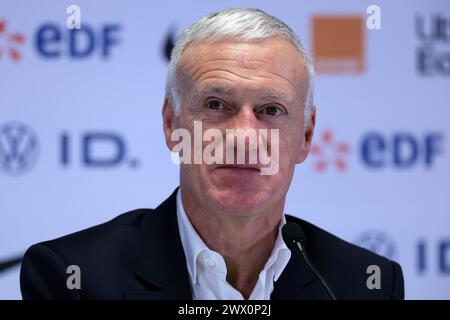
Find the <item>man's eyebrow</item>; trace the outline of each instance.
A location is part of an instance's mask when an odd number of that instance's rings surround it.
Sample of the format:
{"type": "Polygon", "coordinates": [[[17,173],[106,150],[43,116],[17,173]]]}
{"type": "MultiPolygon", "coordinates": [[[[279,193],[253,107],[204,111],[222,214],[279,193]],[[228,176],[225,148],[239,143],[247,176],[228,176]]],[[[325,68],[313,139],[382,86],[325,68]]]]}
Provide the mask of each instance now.
{"type": "Polygon", "coordinates": [[[292,104],[295,100],[293,97],[287,94],[279,92],[275,90],[269,90],[268,92],[260,96],[261,99],[275,101],[280,101],[288,104],[292,104]]]}
{"type": "MultiPolygon", "coordinates": [[[[276,90],[265,90],[263,94],[258,97],[263,100],[274,101],[278,101],[283,102],[288,104],[292,104],[295,100],[293,97],[287,94],[280,92],[276,90]]],[[[231,86],[205,86],[199,89],[199,94],[222,94],[226,95],[233,94],[234,90],[231,86]]]]}

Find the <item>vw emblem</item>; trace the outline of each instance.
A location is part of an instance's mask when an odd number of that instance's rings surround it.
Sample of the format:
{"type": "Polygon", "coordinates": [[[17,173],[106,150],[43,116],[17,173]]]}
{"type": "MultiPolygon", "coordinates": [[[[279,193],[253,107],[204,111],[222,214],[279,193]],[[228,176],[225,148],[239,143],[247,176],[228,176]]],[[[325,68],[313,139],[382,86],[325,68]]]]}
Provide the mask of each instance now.
{"type": "Polygon", "coordinates": [[[39,145],[37,136],[32,129],[21,123],[15,122],[11,122],[0,126],[0,171],[12,175],[19,175],[27,172],[34,166],[39,154],[39,145]]]}
{"type": "Polygon", "coordinates": [[[393,239],[389,235],[384,232],[377,230],[369,230],[359,234],[356,238],[354,242],[355,244],[394,261],[397,257],[397,252],[395,243],[393,239]]]}

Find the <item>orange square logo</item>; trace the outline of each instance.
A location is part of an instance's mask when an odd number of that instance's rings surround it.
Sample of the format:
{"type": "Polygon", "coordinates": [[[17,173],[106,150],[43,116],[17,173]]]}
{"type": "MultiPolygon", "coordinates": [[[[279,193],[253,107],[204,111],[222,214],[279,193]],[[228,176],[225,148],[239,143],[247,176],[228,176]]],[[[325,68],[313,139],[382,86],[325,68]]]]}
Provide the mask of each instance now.
{"type": "Polygon", "coordinates": [[[364,30],[364,22],[362,17],[358,16],[314,16],[312,19],[312,28],[313,54],[315,69],[317,73],[329,73],[333,74],[352,73],[363,73],[365,70],[364,30]]]}

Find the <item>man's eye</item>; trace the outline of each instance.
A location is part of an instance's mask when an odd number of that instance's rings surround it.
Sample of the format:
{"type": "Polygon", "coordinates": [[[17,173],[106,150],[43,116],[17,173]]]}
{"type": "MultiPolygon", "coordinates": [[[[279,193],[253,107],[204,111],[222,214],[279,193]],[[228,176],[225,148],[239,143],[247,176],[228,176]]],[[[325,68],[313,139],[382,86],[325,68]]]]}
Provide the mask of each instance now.
{"type": "Polygon", "coordinates": [[[272,116],[278,116],[283,114],[285,112],[282,109],[276,106],[267,106],[261,111],[265,114],[272,116]]]}
{"type": "Polygon", "coordinates": [[[223,103],[217,100],[212,100],[206,103],[206,107],[212,110],[220,110],[225,108],[223,107],[225,107],[223,103]]]}

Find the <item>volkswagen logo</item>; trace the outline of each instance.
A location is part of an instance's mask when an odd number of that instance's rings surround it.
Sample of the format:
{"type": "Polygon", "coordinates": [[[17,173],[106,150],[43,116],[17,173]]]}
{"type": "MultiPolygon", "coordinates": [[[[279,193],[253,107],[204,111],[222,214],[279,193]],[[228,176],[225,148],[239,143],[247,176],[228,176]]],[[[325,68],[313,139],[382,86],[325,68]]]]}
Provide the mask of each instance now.
{"type": "Polygon", "coordinates": [[[34,166],[39,154],[39,144],[37,136],[32,129],[24,124],[16,122],[11,122],[0,126],[0,171],[10,175],[18,175],[26,173],[34,166]]]}
{"type": "Polygon", "coordinates": [[[395,243],[393,239],[386,233],[382,231],[378,230],[369,230],[359,234],[355,239],[354,243],[377,254],[378,254],[392,260],[397,260],[397,252],[395,243]]]}

